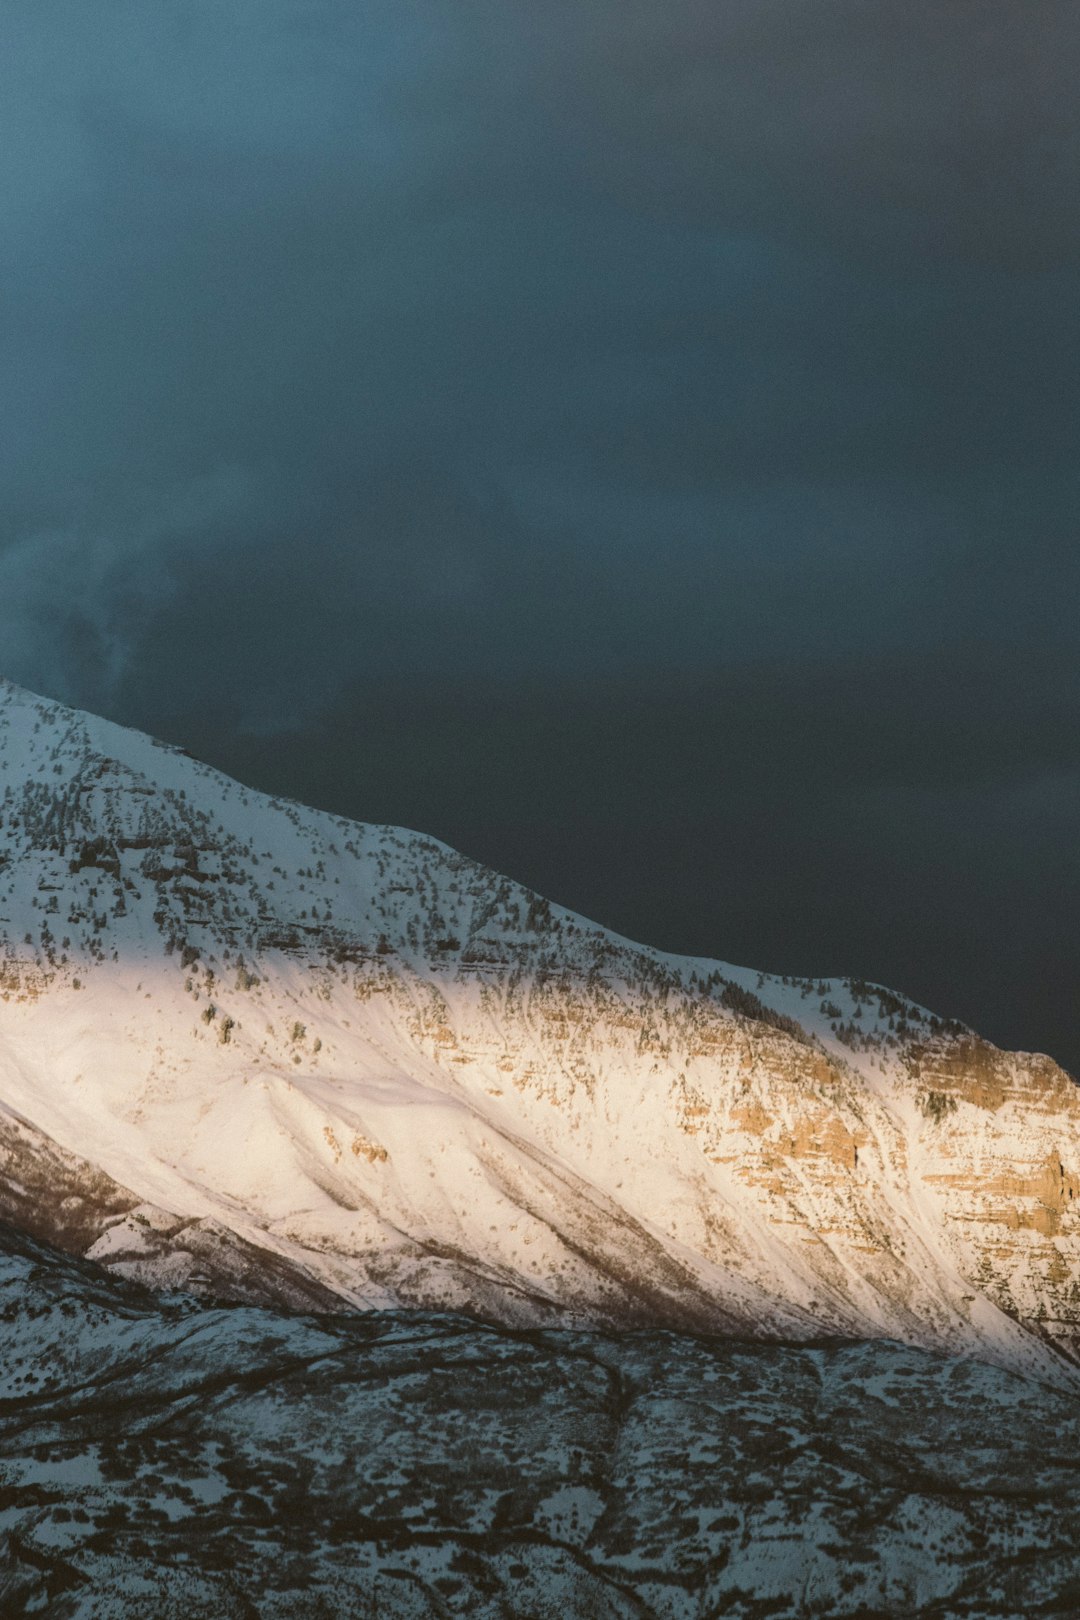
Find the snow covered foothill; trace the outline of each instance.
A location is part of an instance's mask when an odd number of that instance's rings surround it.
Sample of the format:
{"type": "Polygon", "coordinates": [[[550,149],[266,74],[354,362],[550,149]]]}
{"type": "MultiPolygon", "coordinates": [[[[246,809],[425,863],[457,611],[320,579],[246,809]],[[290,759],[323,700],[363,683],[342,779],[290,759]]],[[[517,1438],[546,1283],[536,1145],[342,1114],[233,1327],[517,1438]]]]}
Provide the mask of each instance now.
{"type": "Polygon", "coordinates": [[[697,1620],[709,1614],[780,1620],[933,1614],[944,1620],[1014,1620],[1017,1614],[1072,1614],[1080,1581],[1080,1415],[1075,1397],[972,1359],[947,1358],[885,1340],[782,1345],[641,1331],[616,1335],[560,1329],[513,1330],[425,1312],[301,1316],[151,1293],[0,1226],[0,1613],[72,1620],[341,1620],[534,1617],[538,1620],[697,1620]]]}

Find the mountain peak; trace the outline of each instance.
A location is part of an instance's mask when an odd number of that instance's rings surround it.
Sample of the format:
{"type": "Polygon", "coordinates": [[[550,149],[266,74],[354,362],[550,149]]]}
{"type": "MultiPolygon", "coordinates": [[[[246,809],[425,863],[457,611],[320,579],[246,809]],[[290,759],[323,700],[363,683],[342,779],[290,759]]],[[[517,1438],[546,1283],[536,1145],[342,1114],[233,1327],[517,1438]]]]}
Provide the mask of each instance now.
{"type": "Polygon", "coordinates": [[[886,988],[856,979],[784,978],[636,946],[418,833],[348,821],[255,792],[175,749],[3,683],[0,687],[0,1103],[7,1109],[8,1182],[58,1163],[85,1208],[75,1236],[42,1214],[34,1231],[90,1254],[118,1274],[229,1292],[257,1298],[260,1265],[272,1298],[335,1298],[355,1304],[451,1307],[517,1323],[663,1324],[747,1336],[879,1335],[1065,1374],[1080,1316],[1076,1193],[1080,1185],[1080,1113],[1075,1085],[1046,1058],[1008,1055],[886,988]]]}

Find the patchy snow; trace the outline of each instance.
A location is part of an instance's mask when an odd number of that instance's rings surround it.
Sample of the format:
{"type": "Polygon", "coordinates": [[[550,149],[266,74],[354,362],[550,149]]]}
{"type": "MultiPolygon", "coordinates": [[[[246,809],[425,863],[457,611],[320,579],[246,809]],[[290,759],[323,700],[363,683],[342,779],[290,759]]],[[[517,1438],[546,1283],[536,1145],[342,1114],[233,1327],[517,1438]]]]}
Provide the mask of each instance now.
{"type": "Polygon", "coordinates": [[[43,1369],[42,1382],[7,1395],[0,1411],[0,1531],[5,1545],[0,1596],[3,1613],[61,1613],[116,1620],[181,1613],[200,1620],[241,1612],[288,1620],[379,1612],[417,1620],[436,1615],[498,1620],[509,1613],[570,1619],[640,1613],[671,1620],[708,1613],[771,1616],[970,1615],[973,1591],[982,1620],[1068,1611],[1080,1574],[1076,1514],[1080,1405],[1074,1397],[999,1369],[882,1341],[797,1347],[639,1333],[504,1330],[445,1315],[341,1315],[318,1322],[264,1310],[215,1308],[149,1294],[11,1232],[0,1232],[0,1349],[8,1366],[43,1369]]]}

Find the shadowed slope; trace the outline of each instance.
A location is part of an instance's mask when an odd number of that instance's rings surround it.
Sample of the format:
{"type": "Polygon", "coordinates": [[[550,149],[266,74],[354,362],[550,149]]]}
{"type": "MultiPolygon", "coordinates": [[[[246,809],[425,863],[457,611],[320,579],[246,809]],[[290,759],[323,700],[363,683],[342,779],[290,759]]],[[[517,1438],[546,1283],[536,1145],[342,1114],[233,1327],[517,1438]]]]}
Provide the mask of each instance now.
{"type": "Polygon", "coordinates": [[[58,1620],[295,1620],[536,1616],[536,1620],[736,1615],[745,1620],[927,1615],[1007,1620],[1018,1614],[1072,1615],[1080,1589],[1079,1416],[1075,1399],[979,1362],[950,1360],[889,1342],[768,1345],[643,1333],[620,1335],[505,1329],[420,1313],[306,1318],[160,1298],[0,1226],[0,1605],[5,1615],[46,1613],[58,1620]]]}

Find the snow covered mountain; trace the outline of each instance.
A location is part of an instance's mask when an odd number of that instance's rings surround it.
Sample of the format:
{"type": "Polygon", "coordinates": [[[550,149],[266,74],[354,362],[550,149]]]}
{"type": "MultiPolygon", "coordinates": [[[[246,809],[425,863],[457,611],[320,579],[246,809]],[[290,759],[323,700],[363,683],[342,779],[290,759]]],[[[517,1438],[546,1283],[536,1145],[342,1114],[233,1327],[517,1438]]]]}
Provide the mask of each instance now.
{"type": "Polygon", "coordinates": [[[1048,1057],[1006,1054],[886,989],[854,979],[787,979],[635,946],[417,833],[350,822],[254,793],[176,750],[3,684],[0,698],[0,1212],[30,1234],[96,1260],[118,1275],[236,1300],[307,1308],[460,1309],[514,1326],[644,1325],[789,1339],[889,1337],[1080,1384],[1080,1092],[1048,1057]]]}

